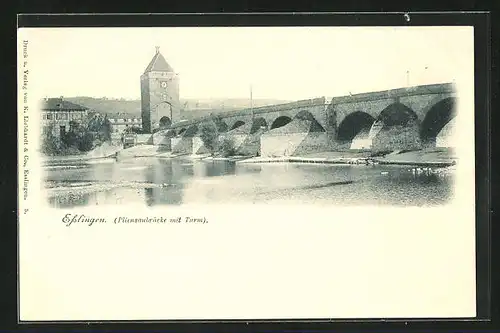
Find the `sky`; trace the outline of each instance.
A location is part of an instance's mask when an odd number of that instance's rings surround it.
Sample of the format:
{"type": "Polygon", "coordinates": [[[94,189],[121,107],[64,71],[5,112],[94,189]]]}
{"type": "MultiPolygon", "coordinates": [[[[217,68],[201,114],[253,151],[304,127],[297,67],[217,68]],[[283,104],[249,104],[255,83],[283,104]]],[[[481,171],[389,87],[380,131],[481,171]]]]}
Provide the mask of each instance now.
{"type": "Polygon", "coordinates": [[[251,85],[254,98],[296,100],[326,96],[337,96],[411,86],[455,81],[463,70],[473,70],[473,32],[472,27],[261,27],[244,28],[210,27],[208,28],[37,28],[21,29],[22,38],[29,41],[28,48],[31,83],[43,96],[84,96],[135,99],[140,99],[140,76],[154,55],[157,45],[167,61],[180,76],[180,98],[249,98],[251,85]]]}

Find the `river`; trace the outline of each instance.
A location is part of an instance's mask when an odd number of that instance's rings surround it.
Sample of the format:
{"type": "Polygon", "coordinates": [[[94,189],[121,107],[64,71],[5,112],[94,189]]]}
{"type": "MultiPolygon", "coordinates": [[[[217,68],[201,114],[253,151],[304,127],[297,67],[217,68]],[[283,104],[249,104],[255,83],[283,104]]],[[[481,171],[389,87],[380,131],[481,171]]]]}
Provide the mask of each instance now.
{"type": "Polygon", "coordinates": [[[49,195],[48,201],[52,207],[66,208],[80,206],[137,203],[142,203],[147,206],[166,205],[176,205],[194,203],[284,203],[297,201],[312,204],[360,205],[432,206],[445,204],[453,194],[453,173],[419,172],[408,166],[378,165],[340,165],[283,163],[249,164],[224,161],[204,161],[180,158],[174,159],[137,158],[117,162],[113,159],[82,162],[65,162],[46,166],[46,185],[49,195]]]}

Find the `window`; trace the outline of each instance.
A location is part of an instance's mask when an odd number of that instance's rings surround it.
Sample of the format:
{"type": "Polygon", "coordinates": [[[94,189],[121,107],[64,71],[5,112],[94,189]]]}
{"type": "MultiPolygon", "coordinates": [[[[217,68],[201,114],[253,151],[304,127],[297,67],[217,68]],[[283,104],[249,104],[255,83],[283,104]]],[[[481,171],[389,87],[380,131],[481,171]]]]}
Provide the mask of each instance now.
{"type": "Polygon", "coordinates": [[[65,135],[66,133],[66,126],[60,126],[60,135],[61,137],[65,135]]]}
{"type": "Polygon", "coordinates": [[[47,120],[52,120],[52,114],[47,114],[47,120]]]}

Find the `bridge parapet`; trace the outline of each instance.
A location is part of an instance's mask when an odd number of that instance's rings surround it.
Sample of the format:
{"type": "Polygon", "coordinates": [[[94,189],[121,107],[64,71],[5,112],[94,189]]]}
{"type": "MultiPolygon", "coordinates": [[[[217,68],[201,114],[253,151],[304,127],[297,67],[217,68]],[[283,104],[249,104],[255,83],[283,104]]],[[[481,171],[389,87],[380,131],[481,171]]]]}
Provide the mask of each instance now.
{"type": "Polygon", "coordinates": [[[223,112],[219,112],[194,119],[177,123],[172,124],[171,128],[178,128],[185,127],[202,122],[211,120],[215,116],[225,118],[238,117],[247,116],[253,114],[255,115],[273,112],[277,112],[309,107],[326,106],[326,101],[325,97],[320,97],[318,98],[303,100],[287,103],[264,106],[252,108],[248,108],[237,110],[223,112]]]}
{"type": "Polygon", "coordinates": [[[381,99],[386,99],[420,95],[441,94],[454,92],[454,88],[452,83],[445,83],[441,84],[424,85],[404,88],[403,88],[374,92],[355,94],[348,96],[340,96],[332,98],[331,104],[343,104],[360,102],[371,101],[381,99]]]}

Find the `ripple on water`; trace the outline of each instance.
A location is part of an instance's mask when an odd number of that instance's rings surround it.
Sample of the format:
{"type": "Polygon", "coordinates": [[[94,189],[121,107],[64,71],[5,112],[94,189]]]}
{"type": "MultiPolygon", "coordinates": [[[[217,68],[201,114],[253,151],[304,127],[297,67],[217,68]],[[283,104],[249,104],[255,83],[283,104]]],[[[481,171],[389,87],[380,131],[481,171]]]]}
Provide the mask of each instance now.
{"type": "Polygon", "coordinates": [[[52,191],[49,196],[57,197],[71,196],[65,201],[67,205],[93,204],[112,203],[141,202],[147,205],[170,205],[184,203],[220,203],[229,202],[252,203],[293,203],[300,202],[312,204],[337,205],[377,205],[414,206],[439,205],[446,203],[453,194],[453,171],[447,170],[436,172],[414,173],[410,167],[381,165],[375,166],[284,164],[275,165],[271,164],[254,165],[236,164],[225,161],[206,163],[200,161],[172,160],[157,161],[150,160],[146,162],[135,161],[128,163],[105,163],[90,165],[83,171],[79,169],[48,170],[46,187],[52,191]]]}

